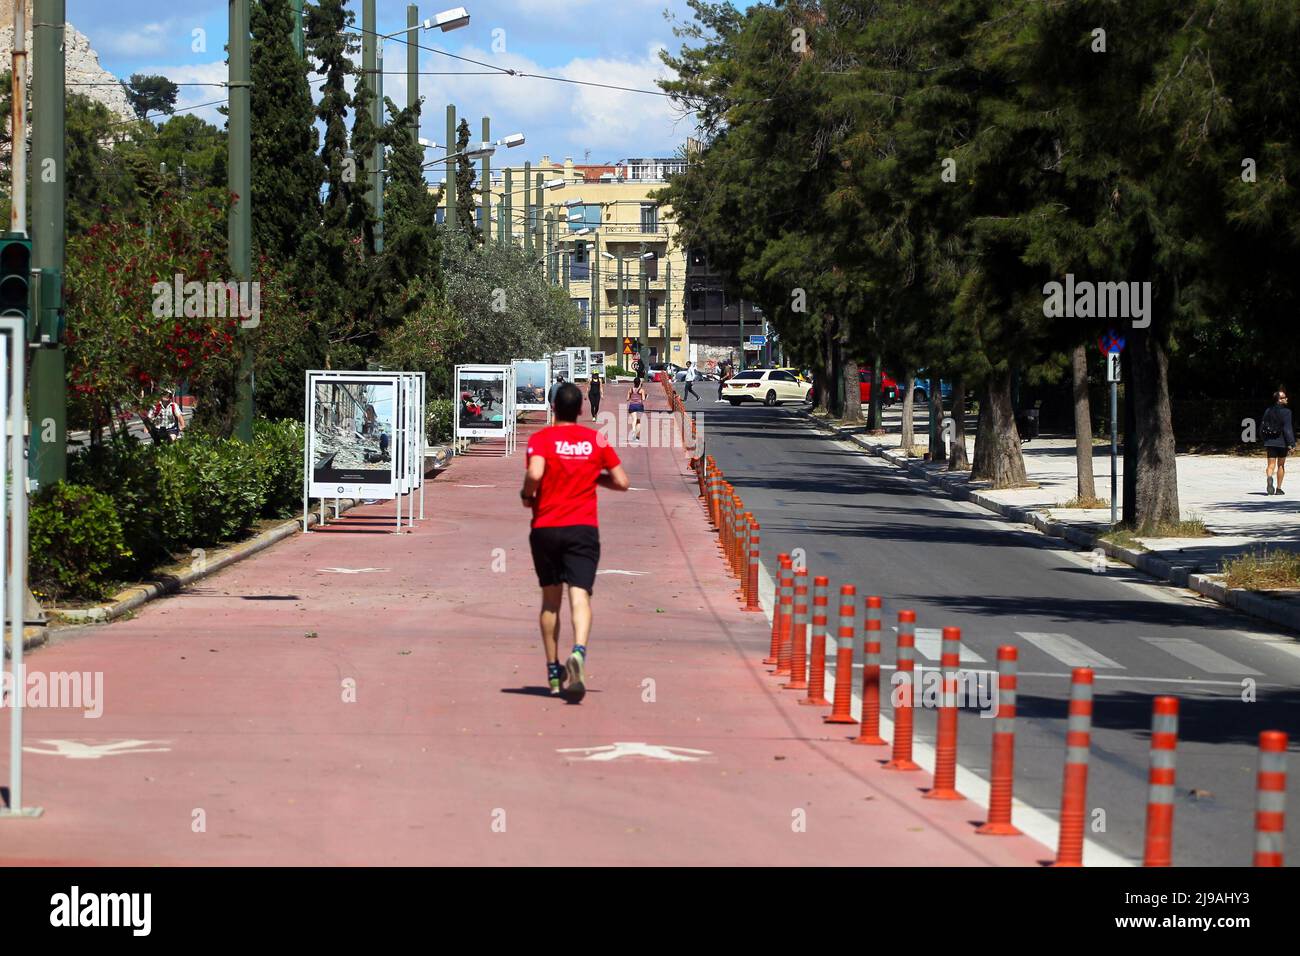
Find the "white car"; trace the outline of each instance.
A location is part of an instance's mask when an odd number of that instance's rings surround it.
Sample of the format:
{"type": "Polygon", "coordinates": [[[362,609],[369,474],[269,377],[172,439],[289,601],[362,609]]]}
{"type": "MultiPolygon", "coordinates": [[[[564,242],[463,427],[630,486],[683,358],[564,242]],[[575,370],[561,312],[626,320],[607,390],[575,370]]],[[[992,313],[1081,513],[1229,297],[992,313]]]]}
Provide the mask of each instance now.
{"type": "Polygon", "coordinates": [[[740,372],[722,386],[720,397],[735,406],[745,402],[761,403],[768,406],[775,406],[783,402],[793,402],[810,403],[813,398],[812,388],[806,382],[802,382],[791,373],[782,369],[755,369],[740,372]]]}

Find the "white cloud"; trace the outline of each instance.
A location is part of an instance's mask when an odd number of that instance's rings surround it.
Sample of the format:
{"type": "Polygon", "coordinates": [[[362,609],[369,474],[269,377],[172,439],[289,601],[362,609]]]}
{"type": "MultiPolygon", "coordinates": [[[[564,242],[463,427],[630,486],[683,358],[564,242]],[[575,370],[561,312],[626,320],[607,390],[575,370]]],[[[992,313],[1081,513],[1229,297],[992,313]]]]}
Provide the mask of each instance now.
{"type": "MultiPolygon", "coordinates": [[[[224,105],[228,95],[225,85],[205,85],[201,86],[182,86],[178,94],[176,108],[191,113],[221,128],[225,126],[225,117],[218,112],[218,107],[224,105]],[[209,103],[221,101],[198,109],[188,109],[198,104],[209,103]]],[[[148,75],[162,75],[176,83],[195,83],[224,84],[228,77],[227,66],[224,59],[209,63],[154,66],[145,66],[136,71],[148,75]]]]}
{"type": "Polygon", "coordinates": [[[145,23],[126,30],[99,29],[91,39],[92,47],[101,55],[128,57],[159,55],[164,53],[177,42],[176,32],[170,21],[145,23]]]}

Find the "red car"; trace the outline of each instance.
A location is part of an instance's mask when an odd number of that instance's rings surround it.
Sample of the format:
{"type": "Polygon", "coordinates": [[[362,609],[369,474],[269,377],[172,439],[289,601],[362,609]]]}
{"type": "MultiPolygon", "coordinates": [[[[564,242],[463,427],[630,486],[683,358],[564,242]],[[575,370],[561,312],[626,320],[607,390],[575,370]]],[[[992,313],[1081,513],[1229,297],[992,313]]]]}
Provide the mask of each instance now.
{"type": "MultiPolygon", "coordinates": [[[[882,387],[882,397],[884,404],[892,404],[898,400],[900,390],[897,381],[882,371],[881,377],[882,387]]],[[[860,400],[862,404],[868,404],[871,399],[872,372],[868,369],[860,369],[860,400]]]]}

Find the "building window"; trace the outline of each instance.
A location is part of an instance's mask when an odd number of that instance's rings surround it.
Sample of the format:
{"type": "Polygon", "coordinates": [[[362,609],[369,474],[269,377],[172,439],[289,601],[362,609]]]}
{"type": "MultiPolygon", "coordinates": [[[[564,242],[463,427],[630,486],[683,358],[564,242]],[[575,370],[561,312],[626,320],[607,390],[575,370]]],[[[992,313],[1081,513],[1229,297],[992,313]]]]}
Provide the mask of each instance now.
{"type": "Polygon", "coordinates": [[[659,310],[659,301],[653,297],[648,300],[649,326],[656,327],[660,324],[658,316],[659,310]]]}
{"type": "Polygon", "coordinates": [[[590,329],[590,303],[588,298],[584,297],[575,297],[571,299],[574,304],[579,314],[581,324],[584,329],[590,329]]]}
{"type": "Polygon", "coordinates": [[[704,292],[701,290],[692,290],[689,294],[689,309],[696,312],[703,310],[705,306],[704,292]]]}
{"type": "Polygon", "coordinates": [[[601,224],[601,206],[597,204],[585,204],[568,210],[567,216],[575,213],[582,214],[580,219],[575,218],[569,221],[569,231],[575,231],[582,228],[598,228],[601,224]]]}
{"type": "Polygon", "coordinates": [[[642,204],[641,209],[641,225],[642,231],[649,232],[657,231],[658,225],[657,220],[658,206],[654,204],[642,204]]]}
{"type": "Polygon", "coordinates": [[[653,258],[642,260],[643,266],[647,279],[652,281],[659,279],[659,257],[656,253],[653,258]]]}

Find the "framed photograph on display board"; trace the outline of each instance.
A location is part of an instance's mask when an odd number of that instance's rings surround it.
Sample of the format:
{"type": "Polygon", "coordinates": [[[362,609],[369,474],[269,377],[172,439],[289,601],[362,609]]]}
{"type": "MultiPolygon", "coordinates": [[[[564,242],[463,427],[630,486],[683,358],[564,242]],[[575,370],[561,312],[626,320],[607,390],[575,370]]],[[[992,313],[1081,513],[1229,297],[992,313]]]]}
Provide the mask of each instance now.
{"type": "Polygon", "coordinates": [[[606,373],[605,367],[606,363],[606,353],[603,351],[592,351],[590,354],[590,368],[592,372],[604,376],[606,373]]]}
{"type": "Polygon", "coordinates": [[[590,347],[575,347],[565,349],[570,358],[570,365],[572,372],[571,381],[586,381],[590,375],[590,347]]]}
{"type": "Polygon", "coordinates": [[[570,366],[570,355],[566,352],[557,352],[550,356],[552,365],[551,372],[551,379],[553,383],[557,375],[563,374],[566,381],[572,381],[570,366]]]}
{"type": "Polygon", "coordinates": [[[508,404],[513,398],[507,395],[507,382],[510,377],[510,366],[457,366],[455,387],[457,398],[455,411],[457,435],[464,437],[503,437],[510,429],[508,404]]]}
{"type": "Polygon", "coordinates": [[[396,373],[384,374],[309,372],[307,401],[308,495],[312,497],[395,498],[400,490],[399,449],[393,447],[396,440],[404,440],[405,422],[397,416],[402,411],[400,389],[403,377],[396,373]]]}
{"type": "Polygon", "coordinates": [[[514,394],[517,408],[522,411],[547,410],[547,394],[551,378],[549,361],[543,360],[516,360],[511,363],[516,376],[514,394]]]}

